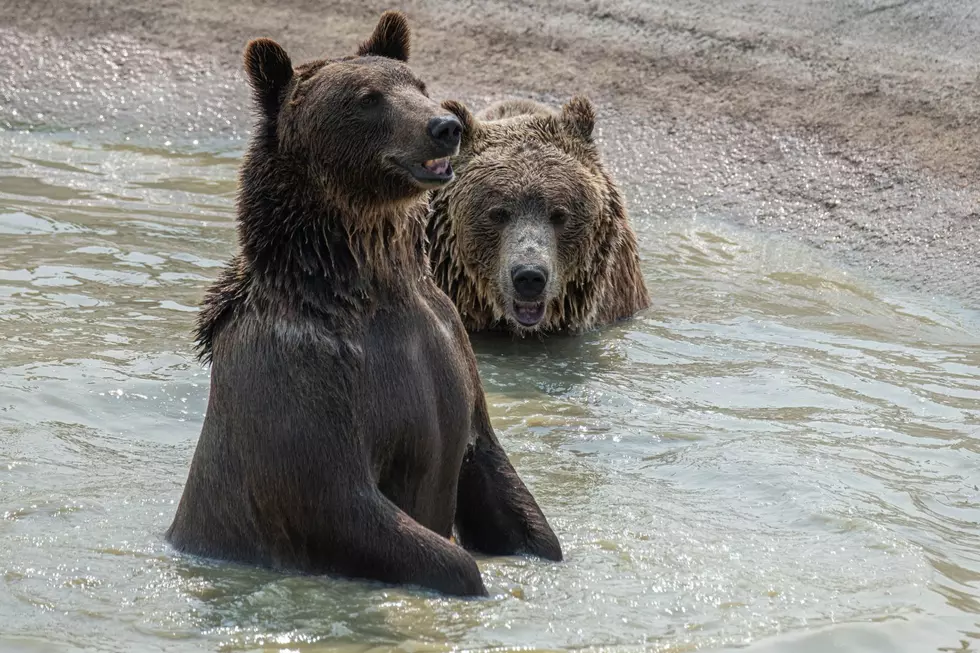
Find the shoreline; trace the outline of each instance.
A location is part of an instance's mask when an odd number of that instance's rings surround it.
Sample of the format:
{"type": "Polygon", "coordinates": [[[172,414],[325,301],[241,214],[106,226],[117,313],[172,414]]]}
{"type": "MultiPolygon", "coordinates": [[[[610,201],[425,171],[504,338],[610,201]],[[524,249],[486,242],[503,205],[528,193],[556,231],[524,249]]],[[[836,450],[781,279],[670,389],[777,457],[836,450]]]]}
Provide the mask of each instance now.
{"type": "MultiPolygon", "coordinates": [[[[415,35],[411,62],[438,98],[459,98],[477,107],[505,96],[529,96],[556,103],[578,93],[589,95],[599,109],[597,132],[608,165],[629,198],[633,219],[682,219],[707,214],[764,232],[789,234],[875,276],[915,291],[948,296],[980,307],[980,193],[974,186],[980,171],[980,17],[967,0],[888,4],[838,0],[819,7],[788,7],[776,0],[737,0],[721,10],[699,0],[670,3],[617,0],[608,3],[540,1],[530,8],[503,2],[480,3],[418,0],[397,6],[408,13],[415,35]]],[[[268,35],[284,44],[295,61],[350,52],[389,5],[293,0],[267,9],[240,0],[163,2],[113,0],[23,4],[0,0],[6,19],[0,37],[0,127],[62,126],[135,137],[163,147],[200,138],[243,141],[250,126],[247,89],[240,71],[240,52],[249,38],[268,35]]]]}

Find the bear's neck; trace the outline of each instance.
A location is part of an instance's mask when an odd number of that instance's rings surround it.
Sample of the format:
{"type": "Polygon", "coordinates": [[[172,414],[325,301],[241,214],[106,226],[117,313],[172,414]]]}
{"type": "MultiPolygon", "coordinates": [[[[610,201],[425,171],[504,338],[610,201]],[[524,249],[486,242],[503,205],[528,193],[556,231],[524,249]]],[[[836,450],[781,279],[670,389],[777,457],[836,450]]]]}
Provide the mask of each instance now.
{"type": "Polygon", "coordinates": [[[344,296],[367,298],[392,287],[416,282],[429,273],[424,243],[424,225],[427,203],[425,195],[383,205],[367,200],[328,198],[318,191],[320,186],[300,173],[267,163],[243,168],[238,211],[238,228],[242,258],[254,283],[281,292],[331,297],[344,296]]]}

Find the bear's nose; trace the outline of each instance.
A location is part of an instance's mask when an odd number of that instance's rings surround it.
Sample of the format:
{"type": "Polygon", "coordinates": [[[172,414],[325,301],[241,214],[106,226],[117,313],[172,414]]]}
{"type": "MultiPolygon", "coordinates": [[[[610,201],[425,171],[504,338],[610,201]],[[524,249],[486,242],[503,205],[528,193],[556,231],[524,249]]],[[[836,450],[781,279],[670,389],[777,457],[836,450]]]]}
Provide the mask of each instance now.
{"type": "Polygon", "coordinates": [[[520,298],[527,300],[533,300],[539,297],[543,291],[548,281],[548,273],[544,268],[537,266],[515,266],[512,270],[512,282],[515,289],[520,298]]]}
{"type": "Polygon", "coordinates": [[[460,142],[462,131],[462,125],[456,117],[451,115],[433,117],[428,124],[428,131],[433,140],[439,144],[453,150],[457,148],[460,142]]]}

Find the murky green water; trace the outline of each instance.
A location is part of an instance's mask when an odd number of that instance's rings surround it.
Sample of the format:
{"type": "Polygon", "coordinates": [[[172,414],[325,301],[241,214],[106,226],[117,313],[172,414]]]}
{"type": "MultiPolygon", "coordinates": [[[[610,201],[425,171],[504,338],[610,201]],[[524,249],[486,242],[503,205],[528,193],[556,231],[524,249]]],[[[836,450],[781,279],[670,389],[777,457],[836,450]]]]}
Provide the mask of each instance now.
{"type": "Polygon", "coordinates": [[[980,649],[980,340],[975,315],[936,301],[904,298],[828,266],[810,251],[735,231],[713,222],[670,223],[644,210],[641,188],[630,193],[655,307],[639,320],[585,338],[524,342],[481,337],[475,342],[496,428],[563,542],[568,561],[558,566],[519,558],[480,561],[492,599],[466,602],[330,579],[289,577],[257,570],[176,557],[161,538],[175,510],[204,413],[209,376],[192,358],[189,333],[203,288],[232,250],[236,153],[173,153],[0,132],[0,651],[323,650],[400,646],[401,650],[495,649],[714,650],[750,644],[766,651],[968,651],[980,649]]]}

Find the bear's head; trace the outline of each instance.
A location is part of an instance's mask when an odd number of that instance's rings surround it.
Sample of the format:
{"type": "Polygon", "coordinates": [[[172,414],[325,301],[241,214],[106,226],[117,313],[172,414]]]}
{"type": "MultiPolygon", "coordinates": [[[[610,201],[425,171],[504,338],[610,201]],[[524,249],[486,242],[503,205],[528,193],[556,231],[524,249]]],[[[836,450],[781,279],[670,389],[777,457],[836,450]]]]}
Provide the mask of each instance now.
{"type": "Polygon", "coordinates": [[[463,122],[463,139],[457,163],[457,180],[438,194],[434,211],[446,212],[454,250],[451,257],[478,298],[460,300],[460,312],[467,313],[466,303],[488,307],[495,321],[505,321],[516,333],[565,329],[569,324],[587,324],[596,310],[608,276],[607,269],[619,235],[618,223],[627,220],[620,195],[603,168],[592,135],[595,122],[594,108],[586,98],[576,97],[564,105],[559,112],[516,106],[516,113],[495,115],[493,120],[480,120],[461,104],[452,100],[443,104],[463,122]]]}
{"type": "Polygon", "coordinates": [[[261,143],[258,151],[253,147],[248,157],[275,156],[280,170],[284,161],[289,170],[303,172],[297,183],[310,183],[341,206],[370,207],[422,196],[427,189],[437,188],[453,180],[453,170],[448,158],[457,152],[462,129],[459,120],[428,97],[425,86],[406,64],[410,46],[410,32],[404,15],[398,12],[383,13],[371,37],[358,47],[356,55],[334,60],[316,60],[294,68],[285,50],[271,39],[255,39],[248,44],[244,56],[245,68],[259,114],[254,141],[261,143]]]}

